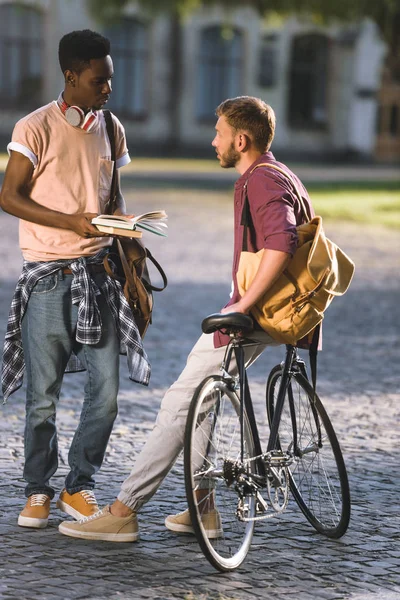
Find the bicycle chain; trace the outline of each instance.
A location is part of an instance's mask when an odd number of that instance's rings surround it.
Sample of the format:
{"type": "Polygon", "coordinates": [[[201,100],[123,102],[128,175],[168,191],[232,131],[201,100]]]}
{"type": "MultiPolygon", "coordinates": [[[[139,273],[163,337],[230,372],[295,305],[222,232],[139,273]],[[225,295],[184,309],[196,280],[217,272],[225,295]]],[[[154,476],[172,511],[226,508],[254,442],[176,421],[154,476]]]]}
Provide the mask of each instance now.
{"type": "Polygon", "coordinates": [[[245,522],[259,521],[269,519],[277,516],[281,513],[276,512],[272,512],[267,514],[254,517],[248,517],[240,519],[240,521],[245,522]]]}
{"type": "MultiPolygon", "coordinates": [[[[271,485],[268,480],[267,488],[269,499],[270,504],[273,509],[273,512],[253,517],[240,517],[240,513],[244,510],[239,508],[240,503],[244,501],[239,499],[238,507],[236,513],[239,519],[243,522],[259,521],[268,519],[278,515],[286,510],[288,504],[289,496],[289,485],[288,487],[289,476],[288,469],[284,467],[284,468],[280,470],[284,476],[284,486],[278,486],[283,496],[283,503],[279,508],[275,508],[277,503],[273,501],[271,496],[272,490],[276,490],[277,488],[271,485]]],[[[266,510],[268,510],[268,506],[266,501],[261,497],[263,502],[266,507],[266,510]]],[[[258,504],[261,504],[260,500],[255,499],[258,504]]],[[[282,481],[281,476],[280,479],[282,481]]]]}
{"type": "Polygon", "coordinates": [[[253,517],[247,517],[239,518],[240,521],[245,522],[259,521],[269,519],[277,516],[281,513],[280,512],[276,512],[274,511],[267,514],[265,514],[253,517]]]}

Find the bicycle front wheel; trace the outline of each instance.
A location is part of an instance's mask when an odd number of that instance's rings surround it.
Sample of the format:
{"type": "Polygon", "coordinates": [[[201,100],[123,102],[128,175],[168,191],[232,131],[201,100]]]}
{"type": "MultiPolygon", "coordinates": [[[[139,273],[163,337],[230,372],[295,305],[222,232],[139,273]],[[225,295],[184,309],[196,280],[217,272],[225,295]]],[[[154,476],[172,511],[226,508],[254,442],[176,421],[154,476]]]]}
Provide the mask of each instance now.
{"type": "Polygon", "coordinates": [[[238,485],[240,478],[250,471],[253,461],[247,460],[254,455],[253,437],[247,417],[244,418],[243,445],[241,439],[240,412],[240,402],[238,396],[227,381],[217,375],[204,380],[196,390],[190,407],[185,434],[184,463],[186,493],[193,527],[204,555],[214,567],[221,571],[229,571],[238,567],[244,560],[250,547],[254,529],[255,499],[252,495],[244,497],[238,485]]]}
{"type": "MultiPolygon", "coordinates": [[[[319,398],[306,378],[300,373],[294,373],[290,380],[286,394],[278,434],[278,448],[293,455],[293,463],[290,468],[290,489],[302,512],[317,531],[331,538],[339,538],[346,532],[350,518],[350,494],[346,469],[339,443],[329,418],[319,398]]],[[[267,406],[268,418],[271,425],[277,400],[283,368],[279,365],[272,370],[267,385],[267,406]]]]}

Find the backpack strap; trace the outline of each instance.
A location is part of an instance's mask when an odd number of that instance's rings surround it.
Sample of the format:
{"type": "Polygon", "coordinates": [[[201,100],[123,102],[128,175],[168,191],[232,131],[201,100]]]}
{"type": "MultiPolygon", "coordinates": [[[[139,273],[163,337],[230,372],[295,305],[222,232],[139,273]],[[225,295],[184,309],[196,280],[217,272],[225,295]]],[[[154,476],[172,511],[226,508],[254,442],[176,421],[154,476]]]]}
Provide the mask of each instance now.
{"type": "Polygon", "coordinates": [[[321,324],[318,324],[315,328],[312,334],[312,339],[309,348],[309,357],[311,373],[311,378],[313,389],[314,394],[316,393],[317,371],[317,357],[318,349],[320,334],[321,324]]]}
{"type": "Polygon", "coordinates": [[[248,198],[247,187],[248,180],[247,180],[244,187],[245,191],[245,198],[241,218],[240,224],[244,226],[243,232],[242,245],[242,251],[247,251],[248,247],[247,241],[248,237],[248,229],[250,224],[252,224],[252,219],[251,215],[249,202],[248,198]]]}
{"type": "Polygon", "coordinates": [[[157,269],[162,278],[163,282],[163,286],[162,287],[158,287],[151,285],[153,284],[148,284],[148,287],[153,291],[158,291],[156,292],[163,291],[167,286],[168,282],[167,277],[164,271],[161,266],[158,262],[153,256],[148,248],[146,248],[146,258],[150,260],[157,269]]]}
{"type": "MultiPolygon", "coordinates": [[[[115,143],[115,137],[114,126],[110,110],[103,110],[106,126],[111,148],[111,158],[114,162],[113,174],[112,179],[110,198],[106,205],[105,210],[105,214],[113,214],[116,208],[117,182],[116,156],[115,143]]],[[[129,268],[120,240],[116,239],[116,244],[127,283],[132,295],[136,289],[136,284],[133,276],[129,268]]],[[[153,257],[149,250],[145,248],[146,257],[152,262],[159,272],[163,281],[163,287],[158,287],[154,286],[150,283],[147,284],[148,289],[152,291],[163,291],[167,286],[167,278],[165,273],[158,261],[153,257]]],[[[108,263],[107,257],[105,257],[104,262],[107,274],[116,279],[124,280],[115,275],[108,263]]],[[[134,275],[136,276],[136,271],[134,275]]]]}
{"type": "Polygon", "coordinates": [[[105,214],[112,214],[115,212],[117,205],[117,178],[116,157],[115,134],[114,130],[114,126],[111,113],[109,110],[103,110],[103,114],[105,119],[106,124],[106,128],[110,143],[111,149],[111,159],[114,163],[110,193],[110,197],[106,205],[104,210],[105,214]]]}
{"type": "MultiPolygon", "coordinates": [[[[279,172],[284,175],[291,184],[299,201],[306,221],[310,221],[312,217],[311,218],[311,214],[309,214],[301,194],[297,185],[293,178],[283,169],[277,165],[270,163],[260,163],[253,168],[250,174],[251,175],[257,168],[262,167],[267,167],[279,172]]],[[[246,189],[247,191],[247,184],[246,189]]]]}
{"type": "Polygon", "coordinates": [[[311,220],[311,214],[309,214],[299,189],[294,180],[283,168],[271,163],[260,163],[251,170],[249,177],[244,184],[245,198],[241,218],[241,225],[244,225],[242,244],[242,251],[247,251],[248,228],[252,221],[248,196],[248,183],[250,176],[257,168],[266,167],[274,169],[284,175],[291,184],[299,201],[303,214],[304,221],[307,222],[311,220]]]}

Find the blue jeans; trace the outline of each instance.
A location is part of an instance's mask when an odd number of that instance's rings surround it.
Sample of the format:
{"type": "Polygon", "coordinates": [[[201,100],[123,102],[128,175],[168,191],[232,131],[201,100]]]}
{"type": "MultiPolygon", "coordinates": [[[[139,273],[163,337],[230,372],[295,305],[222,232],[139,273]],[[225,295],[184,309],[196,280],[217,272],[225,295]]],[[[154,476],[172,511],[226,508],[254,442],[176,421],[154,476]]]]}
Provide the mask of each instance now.
{"type": "MultiPolygon", "coordinates": [[[[36,493],[44,493],[53,498],[54,490],[49,483],[58,466],[58,452],[56,422],[56,410],[65,369],[72,351],[76,353],[86,370],[83,404],[79,423],[73,438],[68,457],[70,471],[64,484],[69,493],[95,488],[93,476],[101,466],[117,412],[117,398],[119,382],[119,341],[113,317],[103,296],[99,295],[97,299],[102,321],[102,334],[100,342],[96,345],[78,344],[75,339],[78,309],[71,301],[71,285],[73,276],[59,271],[40,280],[32,291],[22,323],[22,338],[26,369],[27,387],[24,478],[27,483],[25,490],[26,496],[36,493]]],[[[101,273],[92,277],[100,288],[106,274],[101,273]]]]}

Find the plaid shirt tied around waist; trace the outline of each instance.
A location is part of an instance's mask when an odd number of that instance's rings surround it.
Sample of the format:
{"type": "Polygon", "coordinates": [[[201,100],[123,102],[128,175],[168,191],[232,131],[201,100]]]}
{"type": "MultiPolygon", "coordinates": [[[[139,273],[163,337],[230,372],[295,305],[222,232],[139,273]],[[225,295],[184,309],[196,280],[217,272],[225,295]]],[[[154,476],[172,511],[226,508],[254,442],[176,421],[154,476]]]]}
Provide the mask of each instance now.
{"type": "MultiPolygon", "coordinates": [[[[71,287],[72,303],[78,306],[78,318],[76,332],[76,341],[83,344],[95,345],[100,341],[102,329],[101,317],[96,298],[99,294],[103,294],[113,316],[120,341],[121,353],[127,354],[129,376],[132,381],[148,386],[151,369],[142,341],[130,308],[126,300],[119,282],[107,276],[100,289],[90,276],[87,266],[101,263],[108,250],[103,249],[94,256],[47,262],[25,262],[13,296],[6,332],[3,354],[2,379],[2,388],[4,401],[22,385],[25,366],[21,335],[21,324],[32,289],[40,279],[66,267],[71,269],[73,277],[71,287]]],[[[76,355],[71,354],[65,373],[85,370],[76,355]]]]}

